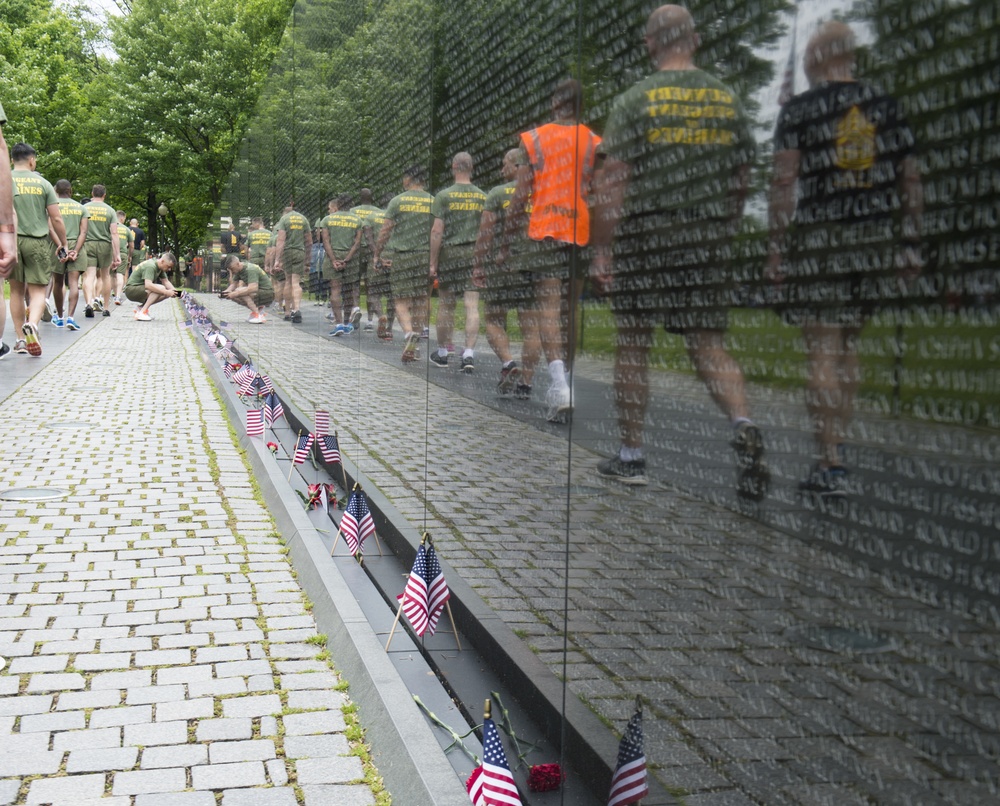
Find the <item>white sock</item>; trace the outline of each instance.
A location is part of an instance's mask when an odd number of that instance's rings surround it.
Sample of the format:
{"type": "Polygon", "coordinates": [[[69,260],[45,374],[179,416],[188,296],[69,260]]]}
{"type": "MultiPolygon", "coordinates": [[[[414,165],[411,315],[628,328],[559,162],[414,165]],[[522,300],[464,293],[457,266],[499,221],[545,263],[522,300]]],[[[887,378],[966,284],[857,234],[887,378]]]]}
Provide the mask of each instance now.
{"type": "Polygon", "coordinates": [[[642,448],[640,447],[632,448],[622,445],[619,451],[619,457],[622,461],[629,462],[637,461],[642,459],[642,448]]]}
{"type": "Polygon", "coordinates": [[[466,348],[463,353],[463,358],[473,358],[474,356],[474,350],[470,348],[466,348]]]}
{"type": "Polygon", "coordinates": [[[564,368],[564,364],[562,360],[555,360],[549,363],[550,376],[553,384],[557,386],[567,386],[567,383],[564,368]]]}
{"type": "Polygon", "coordinates": [[[439,347],[437,351],[438,356],[443,358],[448,356],[448,350],[444,347],[439,347]]]}
{"type": "Polygon", "coordinates": [[[752,419],[745,417],[737,417],[732,420],[731,424],[733,428],[737,428],[741,425],[745,423],[752,424],[752,419]]]}

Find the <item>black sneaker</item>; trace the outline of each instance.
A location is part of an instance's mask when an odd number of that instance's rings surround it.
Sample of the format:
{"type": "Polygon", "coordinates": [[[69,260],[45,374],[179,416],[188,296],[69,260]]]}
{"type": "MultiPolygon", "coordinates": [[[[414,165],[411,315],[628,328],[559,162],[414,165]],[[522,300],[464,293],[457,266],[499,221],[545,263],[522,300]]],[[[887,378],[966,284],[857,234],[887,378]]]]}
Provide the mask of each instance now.
{"type": "Polygon", "coordinates": [[[296,311],[291,314],[291,319],[292,323],[302,323],[302,317],[300,311],[296,311]]]}
{"type": "Polygon", "coordinates": [[[292,315],[289,313],[285,313],[283,317],[284,322],[285,321],[289,321],[289,323],[292,319],[292,315]]]}
{"type": "Polygon", "coordinates": [[[823,467],[816,463],[810,471],[809,475],[798,484],[799,490],[823,497],[835,498],[846,497],[848,492],[847,485],[848,472],[846,468],[838,466],[823,467]]]}
{"type": "Polygon", "coordinates": [[[449,360],[448,356],[441,356],[436,351],[430,355],[429,361],[432,365],[443,369],[448,367],[449,360]]]}
{"type": "Polygon", "coordinates": [[[514,394],[516,399],[523,400],[528,400],[531,398],[532,390],[532,386],[529,384],[517,383],[514,394]]]}
{"type": "Polygon", "coordinates": [[[502,368],[500,372],[500,379],[497,385],[498,394],[503,395],[509,395],[514,389],[520,376],[520,372],[515,362],[511,361],[510,363],[502,368]]]}
{"type": "Polygon", "coordinates": [[[0,360],[2,360],[11,354],[11,348],[3,342],[0,342],[0,360]]]}
{"type": "Polygon", "coordinates": [[[598,462],[597,471],[600,476],[614,479],[624,484],[632,486],[644,486],[649,483],[645,473],[646,464],[644,458],[627,462],[622,460],[619,455],[598,462]]]}
{"type": "Polygon", "coordinates": [[[463,357],[461,363],[461,371],[465,373],[473,373],[475,368],[474,359],[471,355],[467,357],[463,357]]]}
{"type": "Polygon", "coordinates": [[[108,309],[104,309],[103,314],[104,317],[110,317],[112,312],[108,309]]]}
{"type": "Polygon", "coordinates": [[[89,305],[85,307],[85,318],[94,318],[94,309],[89,305]]]}
{"type": "Polygon", "coordinates": [[[758,427],[748,422],[743,422],[736,428],[731,444],[737,455],[738,478],[737,483],[737,493],[742,497],[755,501],[759,501],[766,497],[770,483],[770,470],[762,460],[764,453],[764,445],[762,435],[758,427]]]}

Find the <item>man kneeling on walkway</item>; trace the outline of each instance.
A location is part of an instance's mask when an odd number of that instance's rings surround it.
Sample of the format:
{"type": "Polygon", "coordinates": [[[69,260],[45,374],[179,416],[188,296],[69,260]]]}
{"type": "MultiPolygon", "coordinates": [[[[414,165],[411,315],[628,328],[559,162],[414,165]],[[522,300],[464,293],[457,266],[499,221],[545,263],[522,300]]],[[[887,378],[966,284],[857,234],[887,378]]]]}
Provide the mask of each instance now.
{"type": "Polygon", "coordinates": [[[150,321],[149,308],[153,305],[178,294],[166,275],[176,267],[176,258],[172,253],[167,252],[158,258],[144,261],[135,267],[125,286],[125,294],[128,299],[141,305],[135,312],[134,317],[137,321],[150,321]]]}
{"type": "Polygon", "coordinates": [[[221,265],[223,270],[228,272],[230,277],[230,285],[219,294],[221,298],[230,300],[247,307],[250,311],[249,323],[263,324],[267,321],[264,310],[274,299],[274,292],[270,277],[257,265],[243,260],[236,254],[229,254],[223,260],[221,265]]]}

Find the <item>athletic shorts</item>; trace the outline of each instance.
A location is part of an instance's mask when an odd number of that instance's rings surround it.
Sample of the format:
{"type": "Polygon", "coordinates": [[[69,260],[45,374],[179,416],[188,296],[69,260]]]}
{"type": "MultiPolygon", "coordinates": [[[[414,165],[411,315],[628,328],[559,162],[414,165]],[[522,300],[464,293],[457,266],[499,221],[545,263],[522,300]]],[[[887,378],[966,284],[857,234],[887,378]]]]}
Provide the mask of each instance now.
{"type": "MultiPolygon", "coordinates": [[[[356,255],[352,260],[348,261],[343,269],[335,269],[328,258],[324,260],[322,274],[322,278],[327,281],[338,280],[343,284],[348,284],[358,283],[360,279],[360,262],[356,255]]],[[[343,256],[334,253],[337,260],[341,260],[343,256]]]]}
{"type": "Polygon", "coordinates": [[[274,299],[274,295],[273,290],[267,290],[259,289],[255,295],[255,302],[258,307],[263,307],[272,303],[274,299]]]}
{"type": "Polygon", "coordinates": [[[287,279],[287,276],[283,269],[281,270],[272,271],[271,276],[273,282],[282,283],[287,279]]]}
{"type": "Polygon", "coordinates": [[[53,246],[51,239],[47,237],[39,238],[17,235],[17,255],[18,261],[10,276],[13,280],[32,285],[47,285],[52,272],[53,246]]]}
{"type": "Polygon", "coordinates": [[[105,270],[110,269],[113,261],[114,252],[110,242],[102,241],[87,241],[85,245],[87,256],[88,268],[92,267],[96,267],[101,270],[105,270]]]}
{"type": "Polygon", "coordinates": [[[126,285],[124,289],[125,296],[132,302],[141,303],[145,302],[149,294],[143,285],[126,285]]]}
{"type": "Polygon", "coordinates": [[[483,296],[487,310],[491,312],[499,312],[515,309],[521,311],[535,306],[534,274],[509,267],[512,263],[517,265],[513,255],[508,261],[508,267],[500,269],[492,265],[487,269],[486,286],[483,290],[483,296]]]}
{"type": "Polygon", "coordinates": [[[122,259],[115,271],[116,273],[124,275],[127,277],[129,270],[129,266],[128,262],[127,257],[122,259]]]}
{"type": "Polygon", "coordinates": [[[683,333],[693,329],[725,330],[728,323],[728,310],[735,305],[735,284],[732,277],[734,243],[730,221],[714,219],[682,220],[675,218],[665,226],[660,218],[649,219],[657,224],[642,228],[641,223],[627,228],[615,246],[611,306],[620,324],[663,325],[668,332],[683,333]]]}
{"type": "Polygon", "coordinates": [[[305,254],[304,250],[292,249],[286,248],[283,253],[282,268],[287,275],[297,275],[301,276],[307,273],[305,254]]]}
{"type": "Polygon", "coordinates": [[[392,254],[391,279],[391,286],[394,299],[413,299],[427,295],[430,289],[429,270],[429,252],[425,251],[417,252],[396,252],[392,254]]]}
{"type": "Polygon", "coordinates": [[[585,247],[578,247],[551,239],[540,241],[529,239],[523,239],[520,250],[517,255],[511,255],[508,261],[518,270],[531,273],[537,278],[556,278],[567,281],[570,276],[581,278],[587,277],[589,270],[589,250],[585,247]]]}
{"type": "Polygon", "coordinates": [[[442,245],[439,256],[438,269],[439,290],[447,290],[457,293],[479,290],[472,284],[472,274],[475,244],[460,244],[458,245],[442,245]]]}

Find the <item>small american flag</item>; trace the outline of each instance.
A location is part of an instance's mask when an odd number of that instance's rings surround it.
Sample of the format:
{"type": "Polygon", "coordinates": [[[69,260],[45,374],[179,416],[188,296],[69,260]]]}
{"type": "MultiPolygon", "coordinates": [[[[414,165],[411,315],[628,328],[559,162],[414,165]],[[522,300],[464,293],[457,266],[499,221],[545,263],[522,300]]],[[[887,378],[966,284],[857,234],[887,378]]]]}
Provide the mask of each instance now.
{"type": "Polygon", "coordinates": [[[313,434],[305,434],[299,436],[297,441],[293,459],[293,464],[302,464],[309,455],[313,442],[313,434]]]}
{"type": "Polygon", "coordinates": [[[340,530],[344,535],[352,555],[364,554],[363,541],[369,536],[375,534],[375,525],[368,504],[366,494],[359,489],[352,492],[340,523],[340,530]]]}
{"type": "Polygon", "coordinates": [[[329,411],[317,410],[315,412],[315,435],[320,436],[325,435],[329,433],[330,421],[329,411]]]}
{"type": "Polygon", "coordinates": [[[450,592],[432,544],[428,546],[420,545],[404,591],[400,597],[403,610],[417,635],[422,637],[426,633],[433,635],[442,610],[450,597],[450,592]]]}
{"type": "Polygon", "coordinates": [[[264,418],[267,425],[271,426],[275,421],[284,416],[284,410],[280,400],[274,391],[272,391],[264,397],[264,418]]]}
{"type": "Polygon", "coordinates": [[[511,773],[496,725],[492,719],[485,719],[483,725],[483,760],[481,765],[475,769],[467,781],[467,790],[473,806],[521,806],[521,801],[511,773]]]}
{"type": "Polygon", "coordinates": [[[263,410],[259,409],[248,409],[246,412],[246,425],[247,435],[252,437],[259,436],[263,436],[264,432],[263,410]]]}
{"type": "Polygon", "coordinates": [[[641,707],[637,701],[637,709],[628,724],[620,742],[617,763],[612,782],[607,806],[625,806],[636,803],[648,794],[646,760],[643,748],[642,714],[641,707]]]}
{"type": "Polygon", "coordinates": [[[329,464],[340,463],[341,459],[338,442],[336,436],[326,434],[318,436],[318,441],[323,461],[329,464]]]}
{"type": "Polygon", "coordinates": [[[241,393],[246,394],[257,375],[256,371],[250,362],[245,362],[233,376],[233,380],[241,393]],[[245,387],[247,391],[243,391],[245,387]]]}
{"type": "Polygon", "coordinates": [[[274,387],[268,375],[261,373],[260,375],[261,387],[264,394],[272,393],[276,392],[275,391],[274,387]]]}
{"type": "Polygon", "coordinates": [[[227,379],[232,380],[236,372],[240,369],[241,365],[232,363],[227,363],[224,367],[224,373],[227,379]]]}

